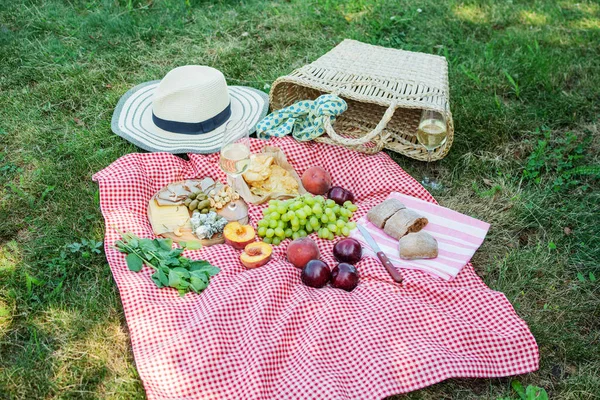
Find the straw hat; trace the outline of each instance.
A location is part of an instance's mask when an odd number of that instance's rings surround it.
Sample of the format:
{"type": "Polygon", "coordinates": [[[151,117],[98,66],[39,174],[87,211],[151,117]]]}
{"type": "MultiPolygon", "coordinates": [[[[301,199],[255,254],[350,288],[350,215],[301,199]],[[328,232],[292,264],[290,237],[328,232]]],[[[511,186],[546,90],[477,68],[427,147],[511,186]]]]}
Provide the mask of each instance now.
{"type": "Polygon", "coordinates": [[[127,92],[120,100],[114,112],[111,125],[113,132],[143,149],[154,152],[189,153],[212,153],[220,150],[226,123],[231,120],[241,120],[250,128],[250,132],[255,131],[255,126],[266,114],[268,107],[268,96],[261,91],[248,87],[236,86],[228,87],[224,75],[216,69],[206,66],[189,65],[173,69],[160,81],[153,81],[140,84],[127,92]]]}

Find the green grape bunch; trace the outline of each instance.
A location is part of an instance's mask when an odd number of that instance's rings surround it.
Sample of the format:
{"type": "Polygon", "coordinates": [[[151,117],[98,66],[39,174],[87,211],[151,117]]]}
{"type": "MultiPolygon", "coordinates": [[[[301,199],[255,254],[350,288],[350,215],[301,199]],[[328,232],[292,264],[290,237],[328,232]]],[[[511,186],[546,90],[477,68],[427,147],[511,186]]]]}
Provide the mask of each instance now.
{"type": "Polygon", "coordinates": [[[356,227],[356,223],[349,221],[358,207],[350,201],[346,201],[341,207],[332,200],[319,195],[304,194],[298,197],[286,200],[270,200],[268,207],[263,210],[263,217],[258,223],[258,235],[263,238],[264,242],[276,245],[287,238],[295,239],[306,236],[316,231],[319,238],[331,240],[337,235],[342,236],[349,236],[351,230],[356,227]]]}

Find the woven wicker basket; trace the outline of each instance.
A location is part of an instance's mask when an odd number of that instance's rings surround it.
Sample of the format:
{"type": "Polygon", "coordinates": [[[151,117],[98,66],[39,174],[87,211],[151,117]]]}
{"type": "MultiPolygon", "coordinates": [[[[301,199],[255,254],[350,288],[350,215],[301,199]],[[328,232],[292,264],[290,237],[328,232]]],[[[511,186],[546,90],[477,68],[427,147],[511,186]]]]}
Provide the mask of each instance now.
{"type": "Polygon", "coordinates": [[[345,99],[349,109],[336,119],[333,125],[327,120],[324,127],[328,133],[315,140],[340,145],[369,154],[375,153],[385,148],[419,160],[427,160],[427,151],[415,140],[422,110],[433,110],[442,113],[446,117],[448,137],[446,143],[432,152],[432,160],[439,160],[446,155],[452,144],[454,131],[452,117],[449,107],[449,92],[446,61],[444,57],[375,46],[352,40],[346,40],[312,63],[295,70],[290,74],[279,78],[273,83],[270,93],[272,109],[279,109],[305,99],[314,99],[324,93],[334,93],[345,99]]]}

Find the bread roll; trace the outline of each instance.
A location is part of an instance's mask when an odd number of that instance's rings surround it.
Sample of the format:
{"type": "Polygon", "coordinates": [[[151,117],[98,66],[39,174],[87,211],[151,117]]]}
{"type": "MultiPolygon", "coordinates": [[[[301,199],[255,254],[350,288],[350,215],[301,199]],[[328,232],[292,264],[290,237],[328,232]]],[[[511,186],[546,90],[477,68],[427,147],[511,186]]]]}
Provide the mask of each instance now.
{"type": "Polygon", "coordinates": [[[384,227],[386,221],[393,215],[398,211],[406,208],[403,203],[396,199],[391,198],[384,201],[371,209],[367,214],[367,219],[376,226],[381,229],[384,227]]]}
{"type": "Polygon", "coordinates": [[[405,208],[398,211],[385,222],[384,228],[384,232],[395,239],[399,239],[406,235],[407,233],[420,231],[428,222],[427,218],[423,217],[414,211],[405,208]]]}
{"type": "Polygon", "coordinates": [[[423,259],[436,258],[438,255],[438,244],[435,238],[426,232],[421,231],[414,233],[409,233],[399,240],[399,252],[400,258],[409,260],[418,259],[423,259]]]}

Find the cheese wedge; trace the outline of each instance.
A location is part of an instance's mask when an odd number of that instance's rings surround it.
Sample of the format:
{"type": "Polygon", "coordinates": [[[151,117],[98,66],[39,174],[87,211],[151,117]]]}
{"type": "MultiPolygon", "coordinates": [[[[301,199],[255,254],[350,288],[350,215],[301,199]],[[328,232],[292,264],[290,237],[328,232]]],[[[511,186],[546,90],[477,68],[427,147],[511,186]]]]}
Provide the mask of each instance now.
{"type": "Polygon", "coordinates": [[[149,203],[148,208],[148,216],[153,230],[156,235],[160,235],[169,232],[175,232],[177,228],[186,228],[191,230],[191,227],[189,211],[187,207],[183,205],[166,205],[162,206],[157,204],[155,198],[152,198],[149,203]]]}

